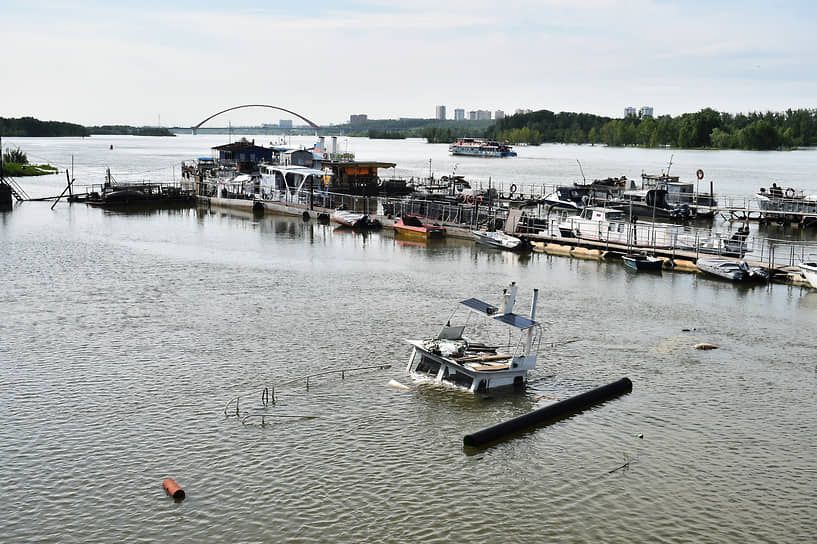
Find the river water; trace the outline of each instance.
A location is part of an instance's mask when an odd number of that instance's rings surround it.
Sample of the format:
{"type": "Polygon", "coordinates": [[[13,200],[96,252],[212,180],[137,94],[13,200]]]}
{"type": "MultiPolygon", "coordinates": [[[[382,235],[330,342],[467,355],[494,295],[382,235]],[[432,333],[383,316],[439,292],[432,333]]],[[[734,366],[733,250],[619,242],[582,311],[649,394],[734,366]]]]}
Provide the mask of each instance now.
{"type": "MultiPolygon", "coordinates": [[[[817,322],[817,291],[778,284],[746,288],[692,274],[635,275],[619,264],[533,254],[528,258],[453,240],[427,246],[402,242],[386,231],[363,235],[293,218],[196,209],[117,212],[76,205],[28,202],[0,215],[0,379],[6,423],[0,428],[0,542],[465,542],[810,542],[817,539],[817,393],[813,338],[817,322]],[[435,335],[459,300],[473,296],[492,302],[511,280],[520,284],[519,308],[528,308],[531,288],[540,288],[538,317],[546,328],[538,365],[525,392],[482,397],[414,382],[403,372],[410,350],[404,339],[435,335]],[[625,376],[634,383],[633,393],[483,450],[463,450],[462,435],[625,376]],[[328,368],[382,365],[392,368],[321,377],[276,389],[276,411],[312,418],[279,418],[262,426],[224,416],[225,403],[240,394],[243,407],[260,404],[260,389],[328,368]],[[160,487],[171,476],[188,492],[185,501],[173,502],[160,487]],[[721,347],[710,352],[692,349],[704,341],[721,347]],[[386,386],[392,378],[412,387],[407,391],[386,386]]],[[[351,139],[346,145],[362,159],[393,161],[407,172],[422,176],[430,158],[437,174],[459,164],[456,172],[501,181],[575,179],[578,157],[588,178],[660,170],[670,152],[578,146],[521,147],[518,160],[452,162],[441,145],[351,139]]],[[[226,137],[207,135],[172,138],[3,139],[26,150],[32,160],[69,168],[73,155],[77,183],[100,183],[106,166],[119,178],[169,180],[181,160],[206,155],[226,137]]],[[[689,180],[698,167],[724,183],[724,192],[749,194],[773,181],[815,190],[813,150],[789,153],[675,152],[673,170],[689,180]]],[[[62,175],[19,180],[32,197],[58,194],[64,186],[62,175]]]]}

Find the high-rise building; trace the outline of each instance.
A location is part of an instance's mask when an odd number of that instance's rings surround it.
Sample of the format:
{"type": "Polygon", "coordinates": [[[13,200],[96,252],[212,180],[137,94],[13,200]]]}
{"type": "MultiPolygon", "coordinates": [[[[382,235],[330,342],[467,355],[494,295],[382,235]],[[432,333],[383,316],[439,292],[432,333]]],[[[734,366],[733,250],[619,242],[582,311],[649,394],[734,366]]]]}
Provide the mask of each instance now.
{"type": "Polygon", "coordinates": [[[496,110],[494,113],[494,119],[497,120],[504,119],[505,115],[504,111],[502,110],[496,110]]]}
{"type": "Polygon", "coordinates": [[[454,120],[459,121],[465,120],[465,110],[460,108],[458,108],[454,110],[454,120]]]}
{"type": "Polygon", "coordinates": [[[468,114],[468,119],[474,121],[472,120],[477,120],[477,111],[469,111],[468,114]]]}
{"type": "Polygon", "coordinates": [[[353,114],[351,115],[350,116],[350,124],[362,123],[367,122],[368,118],[367,114],[353,114]]]}
{"type": "Polygon", "coordinates": [[[654,115],[654,110],[652,106],[642,106],[641,108],[640,106],[638,113],[639,117],[643,119],[646,118],[652,118],[654,115]]]}
{"type": "Polygon", "coordinates": [[[435,114],[435,119],[440,120],[445,120],[446,118],[446,106],[444,105],[437,105],[436,108],[435,114]]]}
{"type": "Polygon", "coordinates": [[[635,117],[637,114],[636,109],[633,107],[625,107],[624,112],[624,117],[635,117]]]}
{"type": "Polygon", "coordinates": [[[477,120],[490,120],[491,118],[491,112],[487,110],[479,110],[475,113],[477,113],[477,120]]]}
{"type": "Polygon", "coordinates": [[[293,121],[290,119],[286,120],[279,120],[279,128],[284,129],[289,129],[293,128],[293,121]]]}

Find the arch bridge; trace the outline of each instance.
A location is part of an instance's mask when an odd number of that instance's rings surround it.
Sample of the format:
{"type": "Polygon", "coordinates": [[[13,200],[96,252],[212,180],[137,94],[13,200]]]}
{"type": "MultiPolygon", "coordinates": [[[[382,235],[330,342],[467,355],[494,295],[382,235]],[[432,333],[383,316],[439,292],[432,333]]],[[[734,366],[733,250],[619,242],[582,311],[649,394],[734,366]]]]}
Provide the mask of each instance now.
{"type": "Polygon", "coordinates": [[[319,130],[321,127],[300,114],[278,106],[262,104],[248,104],[231,107],[223,110],[211,115],[195,125],[191,127],[192,133],[196,134],[198,129],[206,122],[224,113],[238,109],[254,107],[260,107],[278,110],[288,113],[304,121],[314,129],[319,130]]]}

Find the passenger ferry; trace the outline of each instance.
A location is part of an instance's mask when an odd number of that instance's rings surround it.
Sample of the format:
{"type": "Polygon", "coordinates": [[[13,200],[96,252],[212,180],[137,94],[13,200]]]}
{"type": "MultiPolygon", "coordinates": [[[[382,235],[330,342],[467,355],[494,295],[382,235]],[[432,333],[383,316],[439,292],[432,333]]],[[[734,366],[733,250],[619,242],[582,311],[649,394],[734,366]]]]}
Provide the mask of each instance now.
{"type": "Polygon", "coordinates": [[[484,157],[514,157],[518,154],[513,151],[511,147],[507,142],[501,143],[497,141],[474,138],[459,138],[454,144],[449,145],[449,152],[454,155],[460,155],[484,157]]]}

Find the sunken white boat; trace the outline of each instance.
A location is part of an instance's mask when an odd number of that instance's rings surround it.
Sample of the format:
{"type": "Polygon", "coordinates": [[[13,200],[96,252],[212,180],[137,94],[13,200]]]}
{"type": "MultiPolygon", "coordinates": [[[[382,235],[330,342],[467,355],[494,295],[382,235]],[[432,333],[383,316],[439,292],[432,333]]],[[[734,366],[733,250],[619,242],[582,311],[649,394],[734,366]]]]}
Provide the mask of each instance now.
{"type": "Polygon", "coordinates": [[[514,282],[508,288],[503,290],[503,299],[499,307],[471,297],[460,302],[460,308],[466,308],[466,315],[463,323],[448,321],[437,336],[426,340],[407,340],[413,347],[407,369],[412,376],[465,389],[471,392],[485,392],[504,387],[522,387],[527,381],[527,375],[535,366],[542,335],[541,325],[535,319],[538,290],[534,289],[529,317],[513,313],[518,287],[514,282]],[[499,327],[494,342],[474,338],[465,334],[470,325],[474,329],[484,330],[499,327]],[[503,327],[509,329],[511,333],[502,334],[503,327]],[[473,317],[482,323],[470,323],[473,317]]]}
{"type": "Polygon", "coordinates": [[[769,273],[765,268],[752,266],[742,260],[738,261],[734,260],[714,257],[708,258],[699,258],[696,263],[698,269],[706,273],[737,282],[760,282],[769,280],[769,273]]]}

